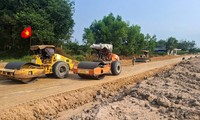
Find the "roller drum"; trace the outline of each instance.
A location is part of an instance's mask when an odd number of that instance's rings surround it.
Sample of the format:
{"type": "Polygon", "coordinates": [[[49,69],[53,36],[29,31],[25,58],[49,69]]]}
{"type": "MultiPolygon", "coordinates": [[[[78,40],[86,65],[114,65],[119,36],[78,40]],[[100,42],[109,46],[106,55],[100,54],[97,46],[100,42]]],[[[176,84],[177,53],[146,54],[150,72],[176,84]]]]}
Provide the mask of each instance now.
{"type": "Polygon", "coordinates": [[[4,67],[7,69],[17,69],[18,70],[22,68],[22,66],[23,66],[28,62],[10,62],[4,67]]]}
{"type": "Polygon", "coordinates": [[[84,61],[82,63],[81,61],[78,65],[78,68],[85,69],[93,69],[97,67],[99,67],[103,64],[100,62],[90,62],[84,61]]]}
{"type": "Polygon", "coordinates": [[[104,78],[105,77],[104,73],[103,75],[96,76],[92,75],[87,74],[89,75],[85,74],[78,74],[78,76],[84,79],[93,79],[100,80],[104,78]]]}
{"type": "MultiPolygon", "coordinates": [[[[104,64],[101,62],[91,62],[83,61],[85,62],[80,62],[78,65],[78,70],[79,68],[82,69],[95,69],[97,67],[103,67],[104,64]]],[[[79,74],[78,73],[79,77],[86,79],[99,79],[97,80],[103,79],[105,75],[101,75],[97,76],[86,74],[79,74]]]]}
{"type": "Polygon", "coordinates": [[[33,67],[39,66],[33,63],[27,62],[8,62],[10,63],[6,64],[5,68],[8,69],[15,69],[19,70],[25,66],[35,66],[33,67]]]}
{"type": "MultiPolygon", "coordinates": [[[[14,70],[14,71],[13,75],[15,76],[8,76],[10,75],[6,76],[12,80],[16,81],[20,81],[24,83],[30,83],[36,81],[38,76],[34,76],[26,77],[28,76],[26,72],[27,72],[26,70],[25,74],[22,74],[22,76],[19,76],[16,77],[16,71],[25,69],[29,69],[30,67],[30,70],[34,68],[39,68],[39,65],[33,64],[35,63],[25,62],[9,62],[11,63],[7,63],[4,68],[6,69],[3,71],[14,70]],[[22,77],[24,75],[26,75],[24,78],[22,77]]],[[[37,69],[40,70],[42,69],[37,69]]],[[[32,71],[31,72],[32,74],[32,71]]]]}

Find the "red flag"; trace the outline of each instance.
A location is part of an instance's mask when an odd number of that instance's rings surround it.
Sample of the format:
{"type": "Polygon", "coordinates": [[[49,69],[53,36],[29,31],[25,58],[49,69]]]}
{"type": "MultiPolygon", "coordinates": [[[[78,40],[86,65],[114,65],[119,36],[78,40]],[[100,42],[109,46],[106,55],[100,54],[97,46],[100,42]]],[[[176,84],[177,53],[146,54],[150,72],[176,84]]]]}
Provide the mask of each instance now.
{"type": "Polygon", "coordinates": [[[21,32],[21,37],[25,39],[31,37],[32,35],[32,30],[30,26],[26,28],[21,32]]]}

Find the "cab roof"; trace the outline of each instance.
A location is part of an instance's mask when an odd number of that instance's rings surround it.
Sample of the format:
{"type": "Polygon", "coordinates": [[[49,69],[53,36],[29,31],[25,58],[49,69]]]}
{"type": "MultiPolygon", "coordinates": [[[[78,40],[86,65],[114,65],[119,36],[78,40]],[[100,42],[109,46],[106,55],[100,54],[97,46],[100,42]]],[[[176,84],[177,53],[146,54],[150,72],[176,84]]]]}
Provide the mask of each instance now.
{"type": "Polygon", "coordinates": [[[145,53],[149,53],[149,50],[141,50],[141,52],[145,53]]]}
{"type": "Polygon", "coordinates": [[[34,45],[29,48],[32,50],[36,50],[40,49],[41,50],[47,48],[51,48],[55,49],[55,46],[53,45],[34,45]]]}
{"type": "Polygon", "coordinates": [[[101,44],[93,44],[89,47],[97,50],[105,49],[103,48],[105,48],[111,52],[112,52],[113,48],[113,45],[111,44],[103,44],[99,43],[101,44]]]}

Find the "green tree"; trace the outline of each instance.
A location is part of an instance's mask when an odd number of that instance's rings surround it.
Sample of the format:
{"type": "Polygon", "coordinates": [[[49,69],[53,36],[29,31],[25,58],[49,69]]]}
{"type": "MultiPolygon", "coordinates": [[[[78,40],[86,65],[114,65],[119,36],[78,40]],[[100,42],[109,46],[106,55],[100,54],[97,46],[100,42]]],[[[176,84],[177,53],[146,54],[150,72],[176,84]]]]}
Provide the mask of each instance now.
{"type": "Polygon", "coordinates": [[[191,41],[193,42],[189,41],[183,40],[185,41],[180,41],[178,44],[178,48],[183,50],[184,51],[188,51],[190,49],[194,48],[196,44],[195,41],[191,41]]]}
{"type": "Polygon", "coordinates": [[[178,41],[176,38],[172,37],[171,37],[167,39],[166,48],[168,51],[168,53],[171,53],[176,47],[177,49],[178,41]]]}
{"type": "Polygon", "coordinates": [[[83,41],[86,46],[88,46],[94,43],[108,43],[113,44],[114,48],[114,52],[121,55],[131,55],[139,51],[143,48],[144,48],[144,35],[141,33],[140,26],[136,25],[131,25],[131,26],[126,22],[123,21],[121,16],[114,17],[114,16],[111,12],[108,16],[104,16],[103,19],[98,21],[96,20],[93,22],[92,23],[89,28],[85,28],[84,31],[83,37],[83,41]]]}
{"type": "Polygon", "coordinates": [[[159,40],[157,43],[157,47],[162,48],[166,48],[166,44],[167,44],[166,40],[159,40]]]}
{"type": "Polygon", "coordinates": [[[198,48],[194,47],[194,48],[189,49],[189,53],[195,54],[196,53],[200,53],[200,48],[198,48]]]}
{"type": "Polygon", "coordinates": [[[73,56],[74,55],[84,55],[86,50],[86,47],[82,45],[79,44],[77,40],[73,41],[70,41],[66,43],[65,42],[64,48],[68,55],[69,54],[73,56]]]}
{"type": "Polygon", "coordinates": [[[153,53],[157,45],[157,40],[156,35],[153,35],[152,37],[148,34],[146,35],[144,41],[145,39],[145,49],[150,51],[150,53],[153,53]]]}
{"type": "Polygon", "coordinates": [[[74,3],[69,0],[1,0],[0,3],[0,9],[1,7],[0,16],[0,34],[1,36],[0,41],[2,46],[5,46],[1,48],[0,49],[4,50],[11,49],[12,51],[16,49],[20,49],[23,53],[23,51],[28,51],[29,47],[29,41],[21,38],[20,35],[21,32],[25,27],[30,26],[32,27],[32,31],[33,33],[31,38],[32,44],[53,44],[58,45],[63,44],[63,42],[69,41],[70,38],[73,31],[74,22],[72,18],[74,7],[73,9],[74,3]]]}

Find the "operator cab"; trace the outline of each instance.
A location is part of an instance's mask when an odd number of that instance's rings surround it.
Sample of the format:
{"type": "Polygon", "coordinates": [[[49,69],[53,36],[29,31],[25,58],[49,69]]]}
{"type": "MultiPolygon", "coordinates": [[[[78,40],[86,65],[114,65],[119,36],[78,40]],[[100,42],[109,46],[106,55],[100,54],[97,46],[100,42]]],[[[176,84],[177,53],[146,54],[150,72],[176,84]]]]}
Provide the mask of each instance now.
{"type": "Polygon", "coordinates": [[[31,48],[32,52],[33,50],[35,55],[39,55],[42,60],[46,59],[50,59],[55,53],[55,46],[51,45],[33,45],[35,46],[31,46],[30,50],[31,48]]]}
{"type": "Polygon", "coordinates": [[[55,46],[51,45],[34,45],[30,48],[34,53],[35,55],[33,56],[32,63],[36,63],[40,64],[45,63],[49,63],[51,58],[55,53],[55,46]]]}
{"type": "Polygon", "coordinates": [[[94,44],[89,47],[96,51],[97,55],[98,62],[99,61],[111,61],[112,59],[112,50],[113,46],[110,44],[94,44]]]}
{"type": "Polygon", "coordinates": [[[149,51],[147,50],[142,50],[141,53],[142,51],[142,55],[139,57],[144,58],[149,58],[149,51]]]}

